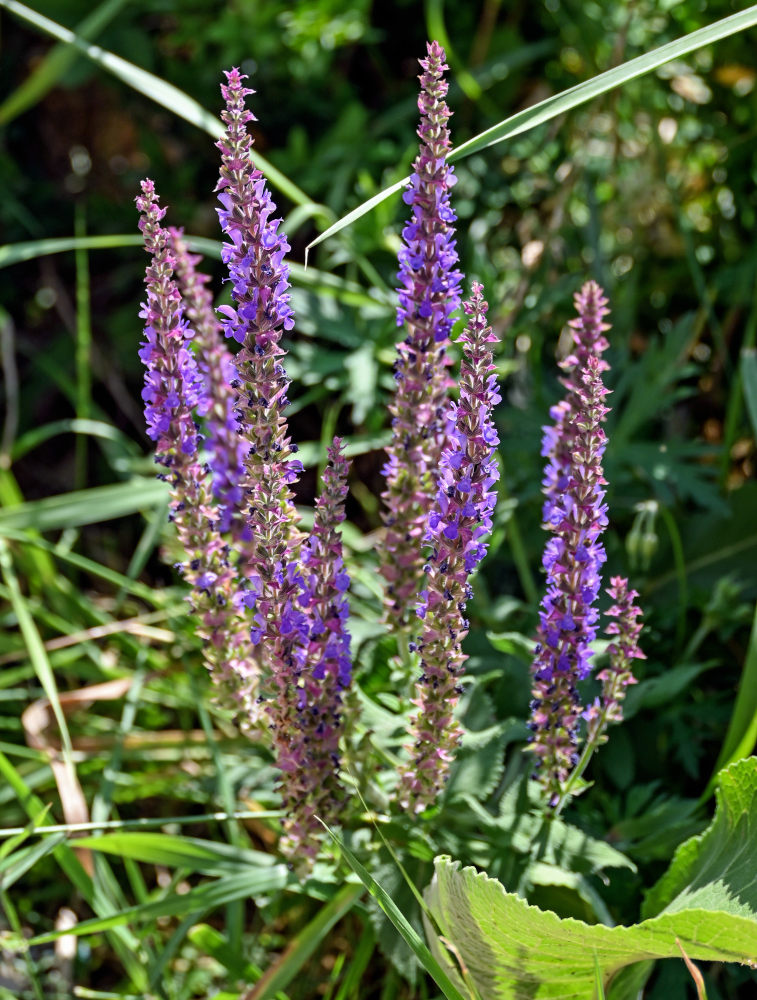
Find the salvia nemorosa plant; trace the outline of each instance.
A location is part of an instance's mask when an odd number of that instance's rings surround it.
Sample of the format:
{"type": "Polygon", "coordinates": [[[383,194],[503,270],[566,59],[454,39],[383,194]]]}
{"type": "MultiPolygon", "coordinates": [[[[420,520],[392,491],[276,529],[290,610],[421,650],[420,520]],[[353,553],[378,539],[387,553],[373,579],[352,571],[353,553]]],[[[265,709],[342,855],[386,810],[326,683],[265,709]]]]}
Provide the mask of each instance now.
{"type": "MultiPolygon", "coordinates": [[[[185,554],[178,567],[189,585],[208,670],[234,696],[240,721],[255,739],[269,731],[279,772],[284,813],[282,851],[306,873],[319,849],[321,820],[338,822],[343,795],[340,784],[346,711],[353,711],[347,572],[339,527],[344,520],[349,468],[342,439],[332,441],[310,533],[302,530],[292,491],[302,470],[286,419],[288,386],[282,337],[295,326],[289,293],[288,245],[263,175],[255,166],[244,76],[231,69],[225,85],[218,198],[232,303],[214,310],[210,290],[180,229],[166,230],[153,182],[145,181],[138,203],[148,265],[145,340],[140,354],[147,367],[144,395],[149,433],[171,492],[171,513],[185,554]]],[[[384,532],[377,559],[385,584],[384,621],[419,667],[410,720],[396,801],[412,815],[435,803],[442,792],[463,731],[455,713],[461,693],[472,576],[486,552],[495,504],[497,434],[493,411],[499,400],[484,290],[476,281],[463,308],[462,358],[455,397],[448,346],[461,295],[450,193],[455,179],[446,157],[450,147],[443,48],[432,42],[422,62],[420,148],[405,200],[412,210],[400,255],[398,322],[405,328],[395,364],[395,389],[389,405],[392,433],[385,466],[384,532]]],[[[554,806],[581,770],[610,722],[618,721],[633,657],[638,657],[639,611],[625,579],[612,579],[609,666],[598,676],[603,690],[592,706],[582,708],[578,684],[589,675],[590,644],[595,637],[606,512],[601,461],[604,448],[606,299],[591,281],[577,295],[578,318],[571,323],[574,350],[562,363],[566,398],[552,410],[553,426],[545,430],[544,523],[552,533],[544,558],[547,580],[535,660],[531,744],[539,776],[554,806]],[[586,736],[584,755],[578,759],[582,725],[586,736]]]]}

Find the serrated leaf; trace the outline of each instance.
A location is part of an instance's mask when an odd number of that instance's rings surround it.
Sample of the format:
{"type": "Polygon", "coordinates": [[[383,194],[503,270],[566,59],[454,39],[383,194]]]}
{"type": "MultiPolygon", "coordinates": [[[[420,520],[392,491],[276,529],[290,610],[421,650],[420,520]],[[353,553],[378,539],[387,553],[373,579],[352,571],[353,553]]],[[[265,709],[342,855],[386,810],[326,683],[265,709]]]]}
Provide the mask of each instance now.
{"type": "Polygon", "coordinates": [[[657,958],[680,957],[680,945],[692,959],[749,963],[757,961],[757,884],[754,861],[757,844],[757,758],[748,758],[722,772],[715,818],[705,833],[680,847],[668,872],[650,896],[647,910],[666,909],[634,926],[610,928],[562,918],[531,905],[517,895],[506,892],[501,883],[446,857],[437,858],[435,878],[425,894],[430,910],[459,953],[479,991],[489,1000],[515,1000],[526,995],[533,1000],[584,1000],[595,995],[597,962],[605,989],[619,971],[634,963],[657,958]]]}

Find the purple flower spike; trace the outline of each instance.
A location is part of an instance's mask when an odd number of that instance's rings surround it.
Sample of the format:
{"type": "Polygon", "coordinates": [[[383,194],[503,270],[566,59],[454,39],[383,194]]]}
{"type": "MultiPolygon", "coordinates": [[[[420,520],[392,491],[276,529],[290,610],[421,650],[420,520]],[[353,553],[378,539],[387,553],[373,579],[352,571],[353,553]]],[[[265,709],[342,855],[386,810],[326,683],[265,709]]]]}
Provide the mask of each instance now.
{"type": "Polygon", "coordinates": [[[314,527],[302,549],[299,604],[306,616],[307,630],[296,647],[297,675],[294,691],[285,685],[277,702],[289,706],[286,719],[275,719],[279,766],[284,773],[281,789],[286,813],[281,849],[290,858],[299,862],[303,872],[308,869],[318,850],[322,828],[316,817],[330,823],[335,820],[341,795],[338,775],[340,762],[339,739],[343,729],[343,695],[351,680],[350,638],[347,630],[348,608],[346,593],[349,583],[343,562],[341,537],[337,529],[343,520],[349,464],[342,454],[342,441],[335,437],[324,474],[322,494],[316,502],[314,527]]]}
{"type": "Polygon", "coordinates": [[[599,698],[584,714],[587,721],[587,742],[598,746],[608,739],[604,732],[609,724],[621,722],[623,718],[622,703],[625,697],[627,687],[636,683],[632,670],[632,660],[647,658],[639,646],[639,638],[643,625],[635,620],[643,613],[634,602],[638,595],[636,591],[629,588],[627,578],[613,577],[607,592],[615,603],[606,613],[613,620],[604,629],[606,635],[615,637],[608,647],[609,666],[596,675],[602,683],[602,690],[599,698]]]}
{"type": "Polygon", "coordinates": [[[197,456],[197,435],[191,411],[205,408],[204,383],[188,344],[189,328],[183,316],[181,298],[173,276],[175,262],[171,253],[169,234],[160,224],[166,212],[160,207],[152,180],[142,182],[142,195],[136,199],[145,248],[151,258],[146,274],[147,300],[139,314],[146,320],[145,336],[140,355],[147,369],[143,394],[149,435],[156,441],[156,461],[167,470],[160,475],[171,487],[171,520],[175,522],[186,556],[179,569],[192,588],[190,601],[201,622],[198,632],[205,641],[204,657],[214,680],[241,698],[248,692],[249,643],[233,612],[234,573],[227,560],[227,548],[216,527],[216,518],[205,471],[197,456]]]}
{"type": "Polygon", "coordinates": [[[417,813],[433,802],[443,787],[462,731],[452,715],[460,693],[459,680],[465,658],[460,645],[468,630],[464,607],[473,594],[468,579],[486,552],[496,498],[493,487],[499,476],[495,458],[498,436],[492,418],[493,407],[500,401],[490,346],[497,339],[486,322],[487,303],[483,299],[482,285],[473,283],[471,300],[462,307],[470,318],[460,341],[463,346],[459,401],[450,408],[448,442],[440,461],[438,492],[427,522],[424,541],[433,547],[426,568],[426,588],[421,594],[417,612],[424,625],[419,647],[422,674],[416,686],[416,714],[413,721],[411,760],[402,772],[402,806],[417,813]]]}
{"type": "Polygon", "coordinates": [[[393,434],[383,471],[387,486],[384,493],[386,536],[382,572],[387,582],[386,605],[388,617],[399,625],[406,624],[422,578],[420,546],[426,518],[436,491],[435,474],[444,444],[444,419],[449,385],[447,349],[455,311],[460,307],[460,277],[454,232],[455,215],[450,205],[449,192],[457,179],[445,159],[451,146],[447,122],[451,114],[445,102],[447,84],[442,75],[446,69],[444,49],[436,42],[431,42],[426,60],[422,60],[421,91],[418,104],[421,115],[419,130],[420,149],[404,200],[412,207],[412,217],[403,231],[404,245],[400,253],[398,325],[406,325],[406,339],[399,345],[395,368],[396,389],[391,407],[393,434]]]}
{"type": "Polygon", "coordinates": [[[280,360],[285,353],[279,343],[283,331],[291,329],[294,322],[289,302],[289,270],[284,258],[290,247],[278,230],[280,220],[272,218],[275,208],[262,175],[252,162],[252,140],[246,128],[255,117],[245,108],[245,99],[252,91],[242,85],[245,77],[233,68],[221,89],[226,105],[221,116],[227,128],[218,145],[223,158],[218,186],[221,225],[229,240],[223,247],[223,260],[228,266],[234,305],[220,308],[224,334],[243,345],[235,359],[238,386],[235,407],[238,432],[244,443],[244,472],[241,483],[245,499],[244,514],[251,541],[244,572],[262,582],[251,627],[270,672],[282,668],[282,640],[278,626],[286,612],[290,617],[296,586],[286,568],[295,559],[301,541],[291,487],[303,469],[289,438],[285,413],[289,381],[280,360]]]}
{"type": "Polygon", "coordinates": [[[580,316],[572,324],[577,352],[565,361],[567,396],[553,411],[556,426],[545,429],[543,453],[549,457],[543,485],[547,500],[544,511],[545,525],[553,534],[545,549],[543,564],[547,574],[547,592],[542,602],[535,659],[533,665],[534,684],[530,727],[533,733],[531,749],[537,757],[537,773],[553,804],[559,798],[561,786],[578,760],[578,729],[581,710],[576,684],[590,674],[590,644],[596,636],[598,615],[595,605],[600,585],[600,570],[606,556],[600,537],[607,523],[602,459],[607,439],[601,426],[608,411],[604,403],[607,392],[601,378],[608,365],[599,356],[608,345],[602,333],[608,328],[600,319],[607,313],[600,287],[590,281],[576,298],[580,316]]]}
{"type": "Polygon", "coordinates": [[[220,530],[227,531],[233,527],[235,536],[242,533],[242,523],[239,517],[242,498],[241,486],[244,446],[237,433],[237,422],[233,412],[236,393],[231,385],[238,379],[233,357],[227,349],[220,335],[221,325],[214,312],[212,296],[206,285],[210,277],[195,268],[202,258],[189,252],[180,229],[170,228],[170,248],[174,257],[176,276],[188,318],[194,331],[194,342],[203,379],[207,401],[203,415],[207,415],[209,461],[212,473],[213,493],[220,506],[220,530]]]}

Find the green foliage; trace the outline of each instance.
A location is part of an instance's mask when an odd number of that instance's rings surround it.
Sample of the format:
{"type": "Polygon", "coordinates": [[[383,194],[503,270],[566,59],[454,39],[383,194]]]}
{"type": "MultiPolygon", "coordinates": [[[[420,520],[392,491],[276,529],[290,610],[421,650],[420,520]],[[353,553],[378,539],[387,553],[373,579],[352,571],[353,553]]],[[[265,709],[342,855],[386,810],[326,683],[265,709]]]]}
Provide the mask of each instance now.
{"type": "MultiPolygon", "coordinates": [[[[753,29],[724,37],[756,16],[727,1],[671,3],[579,0],[531,5],[469,4],[387,4],[240,0],[211,11],[202,3],[144,0],[137,4],[0,0],[4,49],[0,75],[0,228],[0,281],[4,419],[0,449],[0,531],[5,576],[0,584],[0,811],[0,948],[14,998],[120,997],[244,997],[252,985],[289,1000],[429,997],[428,962],[417,895],[442,852],[486,871],[521,901],[486,882],[493,900],[552,934],[571,928],[582,942],[583,997],[603,990],[608,965],[590,942],[637,934],[640,901],[681,843],[705,827],[703,791],[710,775],[755,748],[755,579],[756,301],[753,29]],[[143,262],[132,203],[140,176],[150,174],[211,271],[221,255],[212,200],[220,70],[235,63],[253,78],[259,163],[273,183],[293,246],[292,282],[297,325],[285,363],[297,386],[290,421],[307,469],[301,500],[309,502],[326,431],[337,426],[355,459],[347,545],[360,718],[351,734],[347,774],[365,798],[347,797],[340,837],[390,915],[355,882],[339,883],[328,850],[304,887],[277,861],[275,775],[266,744],[239,736],[205,676],[182,592],[157,557],[174,546],[142,433],[136,353],[143,262]],[[458,244],[466,274],[483,279],[502,346],[498,364],[505,393],[498,415],[504,476],[492,551],[474,587],[462,749],[447,793],[436,809],[410,822],[390,809],[411,693],[395,642],[383,638],[374,556],[393,353],[396,253],[404,210],[395,198],[414,154],[416,60],[430,28],[447,36],[457,164],[458,244]],[[539,429],[559,392],[553,361],[574,288],[589,274],[605,284],[612,300],[608,572],[632,573],[648,621],[638,685],[629,693],[625,721],[594,761],[585,786],[559,819],[546,820],[522,759],[541,550],[539,429]],[[67,732],[91,822],[70,824],[50,764],[67,732]],[[47,697],[60,717],[42,732],[43,748],[29,746],[23,710],[47,697]],[[54,948],[56,918],[65,907],[76,913],[76,954],[68,968],[54,948]],[[117,679],[132,682],[125,699],[87,702],[87,689],[117,679]]],[[[748,837],[742,791],[730,789],[709,833],[683,847],[643,911],[673,961],[628,965],[614,976],[608,1000],[671,1000],[692,987],[670,935],[693,919],[689,903],[723,903],[723,886],[696,881],[699,864],[720,875],[737,836],[748,837]]],[[[734,1000],[754,989],[754,970],[729,965],[703,970],[710,1000],[734,1000]]],[[[473,891],[486,880],[446,866],[444,878],[473,891]]],[[[453,935],[446,959],[460,967],[453,935]]]]}
{"type": "Polygon", "coordinates": [[[681,946],[691,958],[746,963],[757,962],[757,895],[755,891],[753,851],[749,848],[757,820],[757,758],[750,758],[722,772],[714,821],[702,836],[687,842],[678,850],[668,872],[647,899],[646,912],[654,915],[631,927],[590,926],[537,909],[489,877],[443,857],[436,860],[434,881],[425,894],[432,916],[454,948],[482,995],[493,1000],[510,1000],[515,996],[548,997],[583,1000],[592,995],[597,964],[606,988],[620,969],[635,962],[678,955],[681,946]]]}

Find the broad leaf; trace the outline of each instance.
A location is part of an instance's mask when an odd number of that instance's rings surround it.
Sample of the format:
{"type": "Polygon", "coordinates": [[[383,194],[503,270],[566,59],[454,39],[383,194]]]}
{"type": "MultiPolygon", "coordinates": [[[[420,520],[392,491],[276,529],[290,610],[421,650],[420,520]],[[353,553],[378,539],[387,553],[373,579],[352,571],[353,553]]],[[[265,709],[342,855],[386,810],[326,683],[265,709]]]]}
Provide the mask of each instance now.
{"type": "MultiPolygon", "coordinates": [[[[505,890],[501,883],[446,857],[437,858],[435,879],[426,894],[428,905],[444,936],[450,940],[485,1000],[513,1000],[526,996],[535,1000],[584,1000],[596,996],[596,970],[598,966],[605,990],[619,971],[639,961],[681,956],[680,946],[691,959],[748,963],[757,962],[757,883],[754,860],[757,847],[757,758],[748,758],[721,772],[715,819],[705,833],[681,845],[667,874],[649,896],[647,911],[659,914],[630,927],[606,927],[558,917],[505,890]]],[[[445,958],[435,946],[435,934],[428,935],[440,962],[445,958]]]]}

